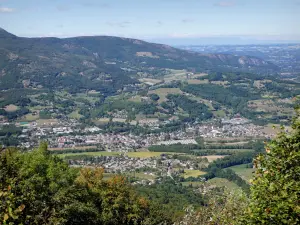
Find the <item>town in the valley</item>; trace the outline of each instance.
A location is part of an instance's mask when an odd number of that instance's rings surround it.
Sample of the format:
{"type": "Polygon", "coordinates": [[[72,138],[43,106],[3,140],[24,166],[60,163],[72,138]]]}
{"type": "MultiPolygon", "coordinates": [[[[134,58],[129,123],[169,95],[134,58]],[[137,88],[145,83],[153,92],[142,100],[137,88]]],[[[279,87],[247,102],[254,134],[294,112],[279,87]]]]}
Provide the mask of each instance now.
{"type": "MultiPolygon", "coordinates": [[[[17,137],[22,140],[21,148],[28,149],[33,148],[37,146],[41,140],[47,141],[48,145],[50,151],[61,156],[65,156],[66,161],[73,167],[103,167],[107,173],[128,173],[133,176],[136,174],[144,174],[143,178],[134,182],[145,184],[152,184],[157,176],[167,175],[168,176],[177,175],[186,171],[200,171],[204,168],[213,160],[224,157],[229,149],[237,148],[243,150],[247,150],[253,140],[267,139],[273,136],[273,133],[269,130],[262,126],[255,125],[249,120],[238,115],[230,119],[215,119],[201,123],[186,123],[182,129],[171,132],[161,132],[157,133],[153,132],[149,134],[115,133],[108,132],[96,126],[83,126],[78,120],[58,120],[54,119],[29,122],[15,122],[14,126],[22,128],[22,133],[17,137]],[[195,151],[195,153],[200,152],[191,158],[191,154],[178,153],[170,154],[168,153],[151,151],[151,147],[183,146],[190,146],[196,148],[200,146],[204,149],[195,151]],[[212,151],[213,148],[217,148],[214,156],[200,153],[207,150],[212,151]],[[215,143],[219,143],[220,141],[229,147],[214,146],[215,143]],[[198,143],[200,138],[202,143],[198,143]]],[[[166,124],[174,121],[160,121],[151,119],[147,124],[147,120],[139,126],[149,126],[153,131],[158,128],[161,123],[166,124]]],[[[10,123],[2,121],[2,125],[9,125],[10,123]]]]}

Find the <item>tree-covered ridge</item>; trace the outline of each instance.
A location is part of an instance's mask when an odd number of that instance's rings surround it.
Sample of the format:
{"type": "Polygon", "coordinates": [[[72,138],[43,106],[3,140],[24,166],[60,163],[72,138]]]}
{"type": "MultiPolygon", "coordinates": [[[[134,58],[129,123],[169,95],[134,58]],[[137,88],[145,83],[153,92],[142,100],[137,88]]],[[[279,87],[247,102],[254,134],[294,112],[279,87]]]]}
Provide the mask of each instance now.
{"type": "Polygon", "coordinates": [[[245,104],[248,99],[254,99],[258,97],[254,95],[250,92],[244,89],[238,87],[232,86],[228,87],[228,88],[220,86],[221,85],[211,84],[206,84],[196,85],[192,84],[183,87],[182,90],[188,93],[194,94],[194,95],[213,100],[225,105],[229,107],[233,107],[237,109],[245,104]]]}
{"type": "Polygon", "coordinates": [[[258,70],[266,71],[270,69],[274,72],[277,68],[272,64],[256,58],[250,57],[244,57],[244,63],[240,63],[240,58],[232,55],[205,55],[177,49],[167,46],[158,44],[154,44],[139,40],[104,36],[67,38],[63,39],[53,38],[23,38],[15,36],[1,29],[0,34],[0,89],[19,88],[26,86],[59,89],[65,88],[72,92],[77,92],[80,90],[95,90],[100,91],[108,95],[114,93],[125,85],[132,84],[137,82],[132,75],[142,72],[149,72],[154,74],[164,68],[179,69],[185,69],[190,68],[194,71],[223,70],[230,68],[234,70],[258,70]]]}
{"type": "Polygon", "coordinates": [[[198,103],[197,101],[189,99],[189,98],[183,95],[170,95],[170,94],[166,96],[170,102],[172,107],[179,107],[185,111],[188,112],[190,118],[195,119],[205,120],[210,118],[212,117],[212,113],[211,113],[206,105],[202,103],[198,103]]]}

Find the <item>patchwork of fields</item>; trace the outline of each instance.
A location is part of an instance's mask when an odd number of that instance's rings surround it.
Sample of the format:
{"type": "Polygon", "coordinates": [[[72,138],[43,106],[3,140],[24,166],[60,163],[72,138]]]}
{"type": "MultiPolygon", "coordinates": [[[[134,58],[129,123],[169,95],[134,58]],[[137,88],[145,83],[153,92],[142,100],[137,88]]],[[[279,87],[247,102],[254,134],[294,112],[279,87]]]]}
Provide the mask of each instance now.
{"type": "Polygon", "coordinates": [[[149,94],[153,94],[152,93],[156,94],[161,98],[157,101],[160,103],[161,103],[167,100],[166,96],[169,94],[182,94],[182,91],[178,88],[160,88],[153,90],[149,91],[149,94]]]}
{"type": "Polygon", "coordinates": [[[240,165],[229,167],[231,169],[240,176],[240,177],[248,182],[249,182],[249,180],[253,178],[255,170],[256,169],[250,168],[248,168],[246,164],[241,164],[243,165],[240,165]]]}

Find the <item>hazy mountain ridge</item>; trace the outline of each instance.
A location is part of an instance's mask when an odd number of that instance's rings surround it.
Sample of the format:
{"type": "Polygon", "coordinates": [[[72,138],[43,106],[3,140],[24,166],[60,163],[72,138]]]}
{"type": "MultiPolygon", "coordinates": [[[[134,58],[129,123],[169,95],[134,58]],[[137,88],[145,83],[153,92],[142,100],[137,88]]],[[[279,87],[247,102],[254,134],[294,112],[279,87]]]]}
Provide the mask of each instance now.
{"type": "Polygon", "coordinates": [[[255,57],[237,56],[222,54],[204,54],[186,51],[178,49],[165,45],[149,43],[144,41],[133,39],[105,36],[83,37],[78,37],[61,39],[57,38],[26,38],[18,37],[1,29],[0,34],[0,88],[5,89],[23,87],[24,82],[28,81],[35,86],[54,88],[77,87],[74,89],[93,89],[101,91],[109,89],[113,92],[118,89],[127,84],[132,84],[138,82],[135,78],[135,74],[140,71],[145,71],[150,72],[156,69],[168,68],[175,69],[188,69],[201,72],[206,71],[229,70],[227,69],[249,71],[276,71],[277,67],[270,63],[255,57]]]}

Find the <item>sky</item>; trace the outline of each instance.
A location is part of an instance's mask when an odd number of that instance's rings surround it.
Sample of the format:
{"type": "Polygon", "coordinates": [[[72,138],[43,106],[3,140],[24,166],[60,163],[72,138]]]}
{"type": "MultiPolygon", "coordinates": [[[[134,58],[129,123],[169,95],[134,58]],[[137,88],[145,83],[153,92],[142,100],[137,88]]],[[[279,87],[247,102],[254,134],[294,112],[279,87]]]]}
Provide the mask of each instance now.
{"type": "Polygon", "coordinates": [[[50,36],[61,37],[100,35],[106,35],[136,38],[147,40],[155,40],[159,42],[176,43],[206,40],[225,42],[229,41],[278,41],[300,41],[300,0],[0,0],[0,27],[15,35],[27,37],[46,37],[50,36]]]}

